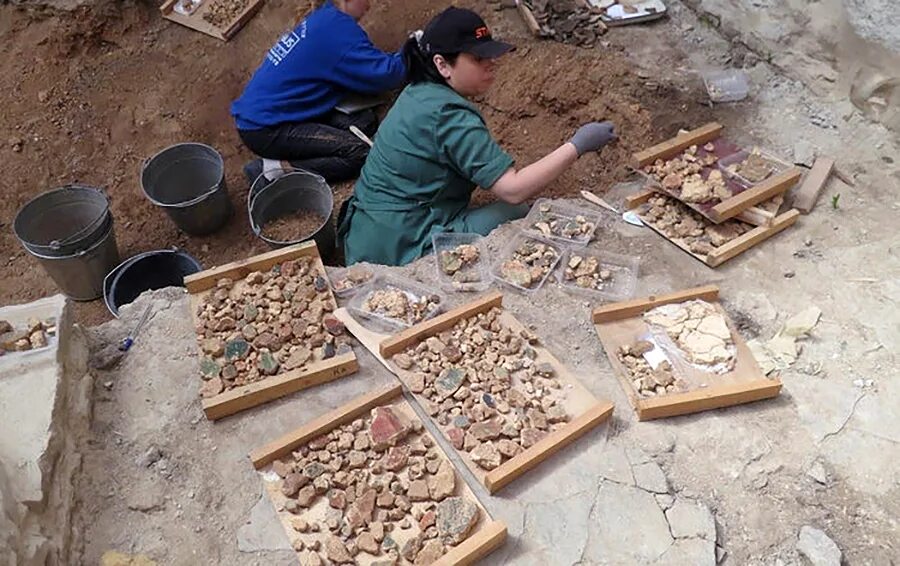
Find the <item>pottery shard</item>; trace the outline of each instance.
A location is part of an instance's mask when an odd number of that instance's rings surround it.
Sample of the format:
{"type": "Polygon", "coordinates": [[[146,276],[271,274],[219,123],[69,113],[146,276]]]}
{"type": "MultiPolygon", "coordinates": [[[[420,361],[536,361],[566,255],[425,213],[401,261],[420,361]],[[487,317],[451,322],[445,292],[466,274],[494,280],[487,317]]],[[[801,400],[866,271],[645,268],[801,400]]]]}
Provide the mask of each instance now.
{"type": "Polygon", "coordinates": [[[353,558],[348,550],[346,545],[336,536],[330,536],[325,543],[325,549],[328,559],[335,563],[341,564],[354,562],[353,558]]]}
{"type": "Polygon", "coordinates": [[[374,537],[375,541],[380,543],[384,538],[384,533],[385,531],[383,522],[378,521],[374,521],[369,524],[369,531],[374,537]]]}
{"type": "Polygon", "coordinates": [[[401,369],[408,370],[413,366],[413,362],[410,356],[400,353],[402,354],[396,354],[392,359],[401,369]]]}
{"type": "Polygon", "coordinates": [[[377,507],[390,509],[394,506],[395,496],[390,491],[385,491],[377,496],[376,503],[377,507]]]}
{"type": "Polygon", "coordinates": [[[545,414],[541,411],[537,409],[531,409],[526,412],[528,420],[533,428],[542,430],[546,430],[548,426],[547,418],[545,414]]]}
{"type": "Polygon", "coordinates": [[[369,554],[376,555],[380,554],[380,546],[372,534],[368,532],[364,532],[357,537],[356,542],[357,548],[361,551],[369,554]]]}
{"type": "Polygon", "coordinates": [[[297,495],[297,503],[303,507],[308,507],[312,504],[316,497],[316,492],[315,488],[311,485],[307,485],[300,490],[297,495]]]}
{"type": "Polygon", "coordinates": [[[363,493],[363,495],[357,498],[347,514],[347,518],[351,527],[362,526],[372,521],[372,515],[374,510],[377,497],[375,490],[370,488],[363,493]]]}
{"type": "Polygon", "coordinates": [[[292,370],[300,367],[308,361],[312,355],[312,353],[307,347],[300,346],[296,350],[292,351],[284,363],[285,369],[292,370]]]}
{"type": "Polygon", "coordinates": [[[219,357],[224,355],[225,344],[222,339],[214,337],[203,340],[201,348],[202,347],[203,352],[213,357],[219,357]]]}
{"type": "Polygon", "coordinates": [[[407,465],[409,454],[409,448],[406,446],[399,446],[390,449],[383,461],[383,467],[387,470],[395,472],[398,471],[407,465]]]}
{"type": "Polygon", "coordinates": [[[342,510],[346,508],[347,503],[346,499],[346,495],[344,491],[337,489],[333,489],[328,492],[329,505],[333,508],[342,510]]]}
{"type": "Polygon", "coordinates": [[[425,388],[425,375],[421,373],[416,372],[416,373],[411,374],[407,380],[407,384],[410,390],[414,393],[421,393],[425,388]]]}
{"type": "Polygon", "coordinates": [[[517,408],[521,408],[525,407],[527,403],[527,399],[521,391],[517,389],[510,389],[507,393],[507,401],[511,407],[517,408]]]}
{"type": "Polygon", "coordinates": [[[413,562],[421,549],[424,538],[424,534],[420,533],[406,541],[401,550],[401,556],[409,562],[413,562]]]}
{"type": "Polygon", "coordinates": [[[502,425],[496,421],[486,421],[472,425],[469,430],[476,440],[483,442],[484,441],[495,439],[501,435],[502,425]]]}
{"type": "Polygon", "coordinates": [[[555,405],[546,411],[546,416],[549,423],[554,424],[552,423],[564,422],[568,420],[568,415],[563,407],[559,405],[555,405]]]}
{"type": "Polygon", "coordinates": [[[521,445],[526,449],[531,447],[543,438],[546,434],[545,432],[534,428],[526,428],[521,431],[520,441],[521,439],[521,445]]]}
{"type": "Polygon", "coordinates": [[[696,331],[714,336],[724,341],[731,341],[732,339],[731,333],[724,318],[721,314],[714,314],[704,317],[697,327],[696,331]]]}
{"type": "Polygon", "coordinates": [[[492,441],[488,441],[480,444],[473,449],[469,454],[472,460],[481,467],[485,469],[490,470],[497,468],[501,462],[501,455],[492,441]]]}
{"type": "Polygon", "coordinates": [[[450,397],[459,389],[463,382],[466,374],[464,370],[456,367],[444,369],[435,381],[435,389],[440,398],[443,399],[450,397]]]}
{"type": "Polygon", "coordinates": [[[218,377],[214,377],[203,382],[200,388],[200,396],[205,399],[214,397],[220,394],[224,389],[224,382],[218,377]]]}
{"type": "Polygon", "coordinates": [[[410,482],[409,488],[407,494],[410,500],[414,502],[421,501],[425,501],[429,499],[429,488],[428,483],[424,480],[415,480],[410,482]]]}
{"type": "Polygon", "coordinates": [[[343,323],[332,314],[327,314],[322,319],[322,325],[328,333],[334,336],[338,336],[344,333],[345,327],[343,323]]]}
{"type": "Polygon", "coordinates": [[[414,564],[416,566],[429,566],[439,560],[443,556],[444,552],[443,544],[437,540],[429,540],[419,552],[415,559],[414,564]]]}
{"type": "Polygon", "coordinates": [[[455,473],[452,465],[447,460],[443,460],[436,474],[428,478],[428,488],[431,498],[436,501],[441,501],[447,497],[452,496],[455,490],[456,485],[455,480],[455,473]]]}
{"type": "Polygon", "coordinates": [[[408,427],[394,411],[389,407],[376,407],[372,412],[372,418],[369,428],[369,436],[372,446],[377,450],[383,450],[389,446],[393,446],[406,435],[408,431],[408,427]]]}
{"type": "Polygon", "coordinates": [[[479,509],[473,502],[461,497],[450,497],[438,504],[436,511],[436,525],[440,536],[449,544],[457,545],[465,540],[478,520],[479,509]]]}
{"type": "Polygon", "coordinates": [[[523,451],[522,447],[518,444],[508,439],[499,440],[496,445],[500,454],[508,458],[514,457],[523,451]]]}
{"type": "Polygon", "coordinates": [[[288,472],[285,477],[282,486],[282,493],[287,497],[294,497],[299,492],[301,488],[305,486],[309,483],[309,479],[305,476],[299,473],[293,472],[288,472]]]}

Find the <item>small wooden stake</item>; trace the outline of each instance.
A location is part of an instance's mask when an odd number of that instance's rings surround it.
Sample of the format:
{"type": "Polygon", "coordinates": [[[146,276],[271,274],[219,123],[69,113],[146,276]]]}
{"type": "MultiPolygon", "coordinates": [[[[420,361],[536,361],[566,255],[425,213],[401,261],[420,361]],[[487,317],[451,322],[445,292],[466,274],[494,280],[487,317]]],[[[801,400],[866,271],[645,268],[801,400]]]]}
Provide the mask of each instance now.
{"type": "Polygon", "coordinates": [[[835,160],[831,158],[822,157],[817,159],[800,188],[794,193],[792,206],[804,214],[808,214],[815,207],[816,203],[824,188],[834,168],[835,160]]]}

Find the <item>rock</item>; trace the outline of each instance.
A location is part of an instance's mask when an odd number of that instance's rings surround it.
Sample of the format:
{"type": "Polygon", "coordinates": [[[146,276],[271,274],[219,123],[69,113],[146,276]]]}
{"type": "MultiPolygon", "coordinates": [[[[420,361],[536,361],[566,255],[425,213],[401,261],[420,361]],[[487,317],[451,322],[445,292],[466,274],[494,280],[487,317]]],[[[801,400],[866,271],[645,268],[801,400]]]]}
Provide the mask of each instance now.
{"type": "Polygon", "coordinates": [[[275,460],[272,465],[273,470],[278,476],[282,478],[286,478],[293,471],[293,467],[291,465],[280,460],[275,460]]]}
{"type": "Polygon", "coordinates": [[[303,366],[312,356],[312,352],[307,348],[303,346],[300,346],[289,354],[284,363],[285,369],[289,371],[303,366]]]}
{"type": "Polygon", "coordinates": [[[200,371],[202,379],[209,379],[216,378],[220,375],[221,369],[220,365],[214,360],[205,356],[200,362],[200,371]]]}
{"type": "Polygon", "coordinates": [[[524,428],[520,434],[520,441],[523,448],[528,449],[538,442],[546,436],[546,432],[533,428],[524,428]]]}
{"type": "Polygon", "coordinates": [[[540,410],[534,408],[528,410],[526,413],[527,418],[533,428],[541,430],[546,430],[548,427],[548,423],[546,415],[540,410]]]}
{"type": "Polygon", "coordinates": [[[363,493],[363,495],[356,499],[347,514],[349,524],[353,527],[362,526],[372,521],[372,516],[375,506],[377,496],[375,490],[370,488],[363,493]]]}
{"type": "Polygon", "coordinates": [[[241,329],[241,333],[244,339],[251,341],[256,337],[258,333],[255,326],[251,324],[245,324],[241,329]]]}
{"type": "Polygon", "coordinates": [[[329,343],[325,343],[322,347],[322,359],[326,360],[333,358],[336,354],[336,350],[333,344],[329,343]]]}
{"type": "Polygon", "coordinates": [[[842,558],[842,552],[835,542],[825,533],[821,530],[810,526],[803,526],[800,531],[797,546],[797,550],[811,562],[813,566],[840,566],[842,558]]]}
{"type": "Polygon", "coordinates": [[[227,342],[224,347],[224,352],[226,360],[230,362],[237,360],[244,359],[248,354],[250,350],[250,345],[246,340],[240,339],[236,339],[227,342]]]}
{"type": "Polygon", "coordinates": [[[335,563],[341,564],[346,563],[353,563],[354,561],[345,544],[336,536],[330,536],[325,543],[325,549],[328,559],[335,563]]]}
{"type": "Polygon", "coordinates": [[[333,489],[328,492],[329,505],[333,508],[342,510],[346,508],[347,503],[346,499],[346,495],[344,491],[337,489],[333,489]]]}
{"type": "Polygon", "coordinates": [[[262,352],[259,357],[258,362],[258,368],[263,375],[275,375],[278,371],[280,365],[277,359],[269,352],[262,352]]]}
{"type": "Polygon", "coordinates": [[[477,423],[470,427],[469,431],[478,441],[482,442],[495,439],[501,435],[502,425],[496,421],[487,421],[483,422],[477,423]]]}
{"type": "Polygon", "coordinates": [[[459,450],[463,449],[464,444],[464,440],[466,435],[465,431],[456,427],[452,427],[446,430],[446,434],[451,444],[455,449],[459,450]]]}
{"type": "Polygon", "coordinates": [[[359,550],[376,556],[380,554],[381,548],[379,544],[370,532],[364,532],[357,537],[356,544],[359,550]]]}
{"type": "Polygon", "coordinates": [[[393,356],[392,361],[398,365],[402,369],[407,370],[411,369],[413,365],[413,361],[408,355],[400,353],[393,356]]]}
{"type": "Polygon", "coordinates": [[[367,434],[363,432],[357,432],[354,440],[353,447],[354,450],[366,450],[370,447],[370,443],[369,438],[367,434]]]}
{"type": "Polygon", "coordinates": [[[392,447],[383,460],[383,467],[390,471],[396,472],[403,468],[407,465],[409,457],[409,448],[406,446],[392,447]]]}
{"type": "Polygon", "coordinates": [[[316,492],[315,488],[311,485],[307,485],[300,490],[297,495],[297,502],[300,506],[304,507],[308,507],[312,504],[316,497],[316,492]]]}
{"type": "Polygon", "coordinates": [[[318,495],[323,495],[330,490],[331,486],[330,478],[324,475],[321,475],[314,480],[313,481],[313,486],[315,490],[318,495]]]}
{"type": "Polygon", "coordinates": [[[323,276],[319,275],[314,280],[314,287],[317,292],[321,293],[326,291],[329,287],[327,280],[323,276]]]}
{"type": "Polygon", "coordinates": [[[566,411],[563,407],[559,405],[555,405],[546,411],[546,416],[549,423],[553,424],[567,421],[569,417],[566,411]]]}
{"type": "Polygon", "coordinates": [[[435,390],[440,399],[445,399],[453,395],[461,387],[466,375],[465,370],[455,367],[443,370],[434,383],[435,390]]]}
{"type": "Polygon", "coordinates": [[[321,475],[326,472],[325,468],[321,463],[317,462],[311,462],[304,466],[302,472],[308,479],[313,480],[317,478],[321,475]]]}
{"type": "Polygon", "coordinates": [[[424,538],[423,534],[420,533],[409,539],[403,546],[400,553],[403,558],[410,562],[413,562],[421,549],[424,538]]]}
{"type": "Polygon", "coordinates": [[[294,497],[299,491],[303,487],[309,483],[309,479],[302,474],[294,472],[289,472],[284,477],[281,490],[283,495],[287,497],[294,497]]]}
{"type": "Polygon", "coordinates": [[[448,460],[441,460],[440,466],[436,474],[428,478],[428,490],[432,499],[436,501],[440,501],[453,495],[456,486],[455,479],[455,472],[453,467],[448,460]]]}
{"type": "Polygon", "coordinates": [[[384,491],[377,497],[376,502],[377,507],[391,509],[394,505],[395,498],[394,494],[388,491],[384,491]]]}
{"type": "Polygon", "coordinates": [[[829,482],[828,474],[823,464],[819,459],[812,463],[812,464],[807,471],[807,475],[809,476],[818,483],[826,486],[829,482]]]}
{"type": "Polygon", "coordinates": [[[321,321],[322,325],[328,333],[334,336],[342,335],[345,331],[345,325],[331,313],[324,315],[321,321]]]}
{"type": "Polygon", "coordinates": [[[698,537],[712,542],[716,542],[716,531],[714,518],[708,507],[700,502],[678,497],[675,501],[673,506],[664,513],[669,523],[672,536],[677,538],[698,537]]]}
{"type": "Polygon", "coordinates": [[[417,372],[410,375],[407,380],[407,385],[412,393],[422,393],[425,388],[425,375],[417,372]]]}
{"type": "Polygon", "coordinates": [[[481,467],[485,469],[490,470],[497,468],[501,462],[501,456],[493,442],[489,441],[480,444],[473,449],[469,454],[472,460],[481,467]]]}
{"type": "Polygon", "coordinates": [[[437,540],[429,540],[419,552],[415,559],[414,564],[417,566],[429,566],[439,560],[443,556],[444,552],[443,544],[437,540]]]}
{"type": "Polygon", "coordinates": [[[369,526],[369,531],[372,535],[374,537],[375,541],[380,543],[384,538],[384,524],[379,521],[372,521],[369,526]]]}
{"type": "Polygon", "coordinates": [[[201,398],[208,399],[218,395],[224,391],[224,384],[222,380],[216,376],[203,382],[199,391],[201,398]]]}
{"type": "Polygon", "coordinates": [[[376,407],[372,412],[372,418],[369,428],[369,436],[372,446],[377,450],[383,450],[389,446],[393,446],[407,434],[408,428],[398,415],[397,416],[391,407],[376,407]]]}
{"type": "Polygon", "coordinates": [[[478,520],[479,510],[475,504],[462,497],[450,497],[439,503],[436,509],[436,525],[440,536],[449,544],[455,545],[464,541],[478,520]]]}
{"type": "Polygon", "coordinates": [[[429,500],[430,492],[428,482],[422,479],[411,481],[407,493],[410,500],[414,502],[429,500]]]}
{"type": "Polygon", "coordinates": [[[419,526],[420,530],[424,531],[431,527],[435,524],[436,519],[436,515],[434,510],[429,510],[423,514],[419,521],[419,526]]]}
{"type": "Polygon", "coordinates": [[[290,521],[291,526],[295,531],[303,533],[307,532],[309,530],[309,526],[306,520],[301,517],[293,517],[290,521]]]}
{"type": "Polygon", "coordinates": [[[226,364],[222,369],[221,375],[223,379],[229,380],[233,380],[237,377],[238,373],[236,366],[232,364],[226,364]]]}
{"type": "Polygon", "coordinates": [[[323,563],[318,553],[310,549],[308,552],[304,554],[302,562],[303,566],[322,566],[323,563]]]}
{"type": "Polygon", "coordinates": [[[523,451],[522,447],[518,444],[508,439],[501,439],[496,443],[497,449],[501,455],[510,458],[514,457],[523,451]]]}
{"type": "Polygon", "coordinates": [[[526,289],[531,287],[533,283],[532,273],[526,265],[519,261],[514,260],[504,261],[501,266],[500,273],[502,278],[513,284],[526,289]]]}

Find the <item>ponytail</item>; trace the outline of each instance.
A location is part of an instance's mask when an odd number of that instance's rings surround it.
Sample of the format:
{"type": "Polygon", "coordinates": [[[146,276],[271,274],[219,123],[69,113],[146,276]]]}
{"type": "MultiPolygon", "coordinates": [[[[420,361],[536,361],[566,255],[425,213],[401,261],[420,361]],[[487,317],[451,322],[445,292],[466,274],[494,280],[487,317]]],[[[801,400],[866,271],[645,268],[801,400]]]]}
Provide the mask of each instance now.
{"type": "MultiPolygon", "coordinates": [[[[402,55],[407,71],[407,81],[412,84],[426,82],[431,82],[439,84],[446,85],[446,81],[435,66],[433,59],[434,54],[429,55],[422,48],[418,40],[415,36],[411,36],[404,45],[401,51],[402,55]]],[[[454,64],[458,56],[458,52],[451,54],[440,54],[450,65],[454,64]]]]}

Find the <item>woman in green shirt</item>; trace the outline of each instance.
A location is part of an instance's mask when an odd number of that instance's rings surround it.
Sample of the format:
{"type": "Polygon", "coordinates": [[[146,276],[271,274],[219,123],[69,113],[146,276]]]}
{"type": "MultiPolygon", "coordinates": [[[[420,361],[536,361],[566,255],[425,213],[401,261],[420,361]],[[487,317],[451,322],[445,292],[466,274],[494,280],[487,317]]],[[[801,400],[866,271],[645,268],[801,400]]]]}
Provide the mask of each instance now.
{"type": "Polygon", "coordinates": [[[478,109],[467,99],[486,93],[493,82],[496,59],[514,48],[508,44],[494,40],[483,20],[473,11],[451,7],[434,18],[424,30],[409,40],[404,49],[410,85],[403,90],[381,126],[352,195],[340,217],[339,235],[343,238],[347,265],[361,261],[389,265],[403,265],[431,252],[431,235],[442,232],[472,232],[485,235],[501,224],[524,216],[528,210],[522,203],[538,194],[584,153],[598,150],[615,138],[611,122],[593,122],[580,127],[571,140],[529,166],[516,171],[513,160],[492,138],[478,109]],[[477,208],[469,208],[470,197],[477,185],[491,191],[502,201],[477,208]]]}

